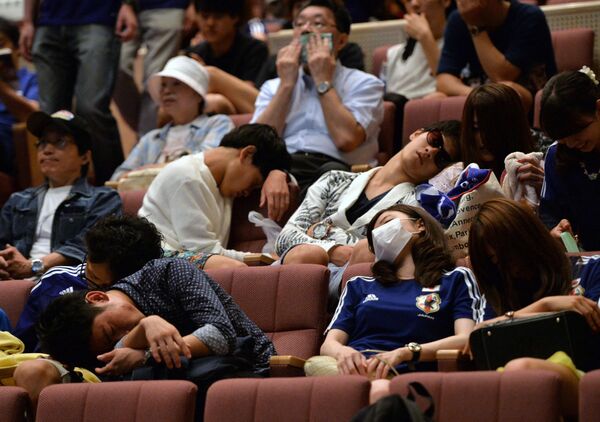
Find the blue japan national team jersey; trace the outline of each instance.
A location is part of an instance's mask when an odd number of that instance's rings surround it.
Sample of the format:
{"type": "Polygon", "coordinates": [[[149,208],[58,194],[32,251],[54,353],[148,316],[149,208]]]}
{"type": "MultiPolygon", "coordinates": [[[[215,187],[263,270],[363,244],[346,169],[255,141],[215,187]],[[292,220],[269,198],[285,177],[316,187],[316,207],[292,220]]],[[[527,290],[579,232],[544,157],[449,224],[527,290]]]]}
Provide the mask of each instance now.
{"type": "Polygon", "coordinates": [[[53,300],[62,295],[87,288],[87,282],[85,278],[85,263],[78,266],[60,266],[54,267],[46,272],[33,288],[18,322],[12,333],[25,344],[25,352],[33,352],[37,350],[38,339],[35,330],[35,326],[41,314],[53,300]]]}
{"type": "Polygon", "coordinates": [[[580,277],[573,282],[573,289],[572,294],[579,294],[597,302],[600,297],[600,255],[595,255],[590,259],[584,258],[584,262],[585,264],[580,273],[580,277]]]}
{"type": "Polygon", "coordinates": [[[410,342],[426,343],[454,335],[454,321],[465,317],[479,323],[482,319],[485,304],[471,271],[463,267],[459,267],[441,277],[439,285],[427,289],[415,280],[403,280],[390,285],[384,285],[372,277],[356,277],[349,280],[341,296],[340,301],[328,329],[340,329],[349,335],[348,346],[360,351],[371,349],[387,351],[393,350],[410,342]]]}

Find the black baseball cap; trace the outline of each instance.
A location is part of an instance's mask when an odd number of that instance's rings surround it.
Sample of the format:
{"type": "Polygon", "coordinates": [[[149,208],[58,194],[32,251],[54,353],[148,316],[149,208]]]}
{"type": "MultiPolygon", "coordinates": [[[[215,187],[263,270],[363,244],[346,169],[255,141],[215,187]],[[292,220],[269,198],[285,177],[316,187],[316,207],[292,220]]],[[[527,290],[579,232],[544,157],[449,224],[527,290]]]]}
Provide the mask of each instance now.
{"type": "Polygon", "coordinates": [[[47,127],[52,125],[60,129],[73,136],[80,152],[84,152],[91,149],[91,136],[86,122],[81,118],[66,110],[60,110],[50,115],[44,112],[40,111],[33,112],[26,121],[27,129],[35,136],[40,138],[47,127]]]}

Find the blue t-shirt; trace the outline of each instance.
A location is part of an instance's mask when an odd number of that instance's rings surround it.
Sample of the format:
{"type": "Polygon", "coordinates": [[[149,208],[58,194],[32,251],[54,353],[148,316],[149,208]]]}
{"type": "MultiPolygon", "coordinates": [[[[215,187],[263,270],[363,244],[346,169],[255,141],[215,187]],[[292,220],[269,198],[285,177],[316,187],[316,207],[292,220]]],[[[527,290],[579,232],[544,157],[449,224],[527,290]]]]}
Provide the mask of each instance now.
{"type": "Polygon", "coordinates": [[[549,149],[545,161],[545,170],[544,183],[542,188],[539,211],[541,219],[548,228],[554,228],[562,218],[568,219],[572,226],[573,230],[578,236],[582,247],[588,251],[600,251],[600,176],[596,176],[600,170],[600,155],[593,153],[586,154],[586,161],[563,172],[559,173],[556,168],[556,153],[558,144],[553,144],[549,149]]]}
{"type": "MultiPolygon", "coordinates": [[[[0,101],[0,172],[11,174],[15,172],[14,165],[14,157],[15,159],[14,145],[12,137],[12,126],[16,123],[16,119],[7,109],[5,104],[0,101]]],[[[37,75],[24,67],[17,70],[16,74],[18,82],[18,93],[28,99],[37,101],[39,99],[37,75]]]]}
{"type": "Polygon", "coordinates": [[[83,25],[90,24],[99,24],[113,27],[116,22],[117,15],[122,3],[122,0],[43,0],[40,5],[39,14],[37,24],[39,26],[83,25]]]}
{"type": "Polygon", "coordinates": [[[185,9],[190,4],[190,0],[139,0],[138,4],[141,11],[153,9],[163,9],[168,8],[185,9]]]}
{"type": "Polygon", "coordinates": [[[341,296],[340,301],[328,329],[340,329],[349,335],[348,346],[360,351],[369,349],[391,351],[410,342],[426,343],[441,339],[455,334],[454,325],[455,319],[466,318],[478,322],[482,320],[485,302],[480,293],[472,272],[465,267],[459,267],[442,277],[438,286],[426,288],[414,280],[405,280],[389,285],[384,285],[372,277],[359,276],[349,280],[341,296]]]}
{"type": "Polygon", "coordinates": [[[11,330],[11,326],[10,321],[4,310],[0,307],[0,331],[6,331],[10,332],[11,330]]]}
{"type": "MultiPolygon", "coordinates": [[[[544,14],[538,7],[512,0],[507,17],[501,27],[489,32],[490,39],[495,47],[504,55],[507,60],[521,70],[521,74],[517,80],[521,84],[534,93],[543,86],[547,79],[556,73],[556,67],[550,33],[544,14]]],[[[458,77],[467,85],[478,85],[486,82],[487,78],[478,58],[471,35],[460,14],[456,10],[450,14],[445,30],[443,47],[438,68],[438,74],[448,73],[458,77]]]]}
{"type": "Polygon", "coordinates": [[[35,329],[35,325],[39,319],[40,315],[53,300],[60,296],[74,291],[88,288],[85,276],[85,264],[81,264],[77,266],[59,266],[51,268],[38,282],[32,289],[24,309],[16,326],[12,333],[17,337],[24,342],[26,352],[35,352],[38,348],[38,341],[35,329]]]}
{"type": "Polygon", "coordinates": [[[580,277],[573,282],[573,294],[581,294],[586,297],[597,302],[600,298],[600,255],[596,255],[588,260],[581,272],[580,277]]]}

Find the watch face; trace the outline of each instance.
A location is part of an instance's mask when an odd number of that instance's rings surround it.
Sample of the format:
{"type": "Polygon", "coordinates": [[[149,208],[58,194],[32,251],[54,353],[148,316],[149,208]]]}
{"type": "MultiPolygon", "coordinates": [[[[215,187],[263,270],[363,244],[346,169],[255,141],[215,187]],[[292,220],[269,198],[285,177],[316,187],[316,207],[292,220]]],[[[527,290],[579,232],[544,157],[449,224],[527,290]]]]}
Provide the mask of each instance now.
{"type": "Polygon", "coordinates": [[[313,237],[316,239],[320,240],[325,238],[328,232],[328,227],[327,225],[323,223],[318,223],[313,229],[313,237]]]}
{"type": "Polygon", "coordinates": [[[330,88],[330,86],[331,86],[329,82],[321,82],[317,87],[317,91],[319,94],[323,94],[327,92],[330,88]]]}
{"type": "Polygon", "coordinates": [[[32,263],[32,271],[33,273],[37,273],[41,271],[43,267],[43,263],[39,260],[34,260],[32,263]]]}

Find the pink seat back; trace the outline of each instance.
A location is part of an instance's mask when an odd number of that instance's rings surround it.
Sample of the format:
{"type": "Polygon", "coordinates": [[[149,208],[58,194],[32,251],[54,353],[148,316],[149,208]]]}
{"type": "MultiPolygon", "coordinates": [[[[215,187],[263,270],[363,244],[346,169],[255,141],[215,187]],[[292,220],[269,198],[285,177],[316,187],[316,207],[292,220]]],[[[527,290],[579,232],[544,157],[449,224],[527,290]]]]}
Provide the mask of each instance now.
{"type": "Polygon", "coordinates": [[[378,163],[383,166],[394,154],[394,146],[393,142],[395,134],[395,119],[396,105],[392,102],[388,101],[384,101],[384,117],[381,126],[378,141],[379,150],[377,156],[378,163]]]}
{"type": "Polygon", "coordinates": [[[331,377],[251,379],[222,380],[212,385],[208,391],[204,417],[205,422],[256,422],[261,421],[310,422],[346,422],[363,407],[368,404],[370,385],[368,378],[357,376],[337,376],[331,377]]]}
{"type": "Polygon", "coordinates": [[[0,281],[0,306],[6,313],[14,329],[24,308],[34,283],[27,280],[8,280],[4,281],[0,281]]]}
{"type": "Polygon", "coordinates": [[[593,63],[594,33],[592,29],[586,28],[576,28],[574,29],[557,30],[551,32],[552,42],[558,72],[570,70],[577,70],[586,65],[591,66],[593,63]]]}
{"type": "Polygon", "coordinates": [[[133,190],[131,191],[127,191],[119,192],[121,198],[123,209],[123,213],[127,215],[136,216],[138,212],[142,205],[144,196],[147,190],[133,190]]]}
{"type": "MultiPolygon", "coordinates": [[[[266,217],[268,216],[267,206],[259,207],[260,199],[260,189],[256,189],[252,191],[248,197],[240,197],[235,199],[232,208],[232,222],[230,232],[228,247],[236,250],[248,252],[261,252],[263,247],[266,242],[266,237],[262,229],[256,226],[248,221],[248,213],[254,209],[266,217]]],[[[290,204],[288,209],[279,223],[282,227],[299,205],[298,194],[299,196],[299,189],[297,185],[289,183],[288,187],[290,191],[290,204]]]]}
{"type": "Polygon", "coordinates": [[[252,113],[249,113],[245,114],[239,114],[231,115],[229,116],[233,122],[236,128],[242,125],[250,123],[252,117],[252,113]]]}
{"type": "Polygon", "coordinates": [[[29,397],[27,393],[23,388],[3,386],[0,389],[0,419],[4,422],[26,422],[25,413],[29,401],[29,397]]]}
{"type": "Polygon", "coordinates": [[[580,422],[588,422],[597,421],[600,414],[600,370],[595,370],[584,375],[580,383],[579,390],[579,418],[580,422]]]}
{"type": "Polygon", "coordinates": [[[285,266],[250,267],[246,268],[212,270],[207,272],[229,293],[250,319],[260,327],[274,343],[277,353],[281,355],[293,355],[305,359],[318,353],[326,321],[326,309],[329,272],[324,266],[312,265],[290,265],[285,266]]]}
{"type": "Polygon", "coordinates": [[[347,281],[352,278],[358,276],[372,276],[372,270],[371,272],[372,263],[362,263],[356,264],[347,267],[343,274],[342,278],[342,282],[339,289],[343,290],[346,285],[347,281]]]}
{"type": "Polygon", "coordinates": [[[69,384],[55,385],[45,388],[40,395],[36,420],[42,422],[128,422],[133,421],[156,422],[190,422],[194,420],[197,387],[189,381],[126,381],[95,384],[69,384]]]}
{"type": "Polygon", "coordinates": [[[381,67],[387,56],[387,53],[391,45],[383,45],[385,46],[380,46],[374,49],[372,57],[372,71],[371,69],[372,74],[379,78],[380,75],[381,67]]]}
{"type": "Polygon", "coordinates": [[[426,387],[432,396],[435,404],[434,420],[438,422],[476,422],[483,421],[492,422],[519,421],[526,420],[530,422],[558,422],[560,418],[559,410],[560,398],[560,382],[557,374],[550,372],[525,370],[527,371],[512,371],[501,373],[495,371],[436,373],[416,373],[406,374],[393,378],[390,385],[391,393],[406,396],[408,383],[416,380],[426,387]]]}
{"type": "Polygon", "coordinates": [[[403,144],[405,145],[409,141],[409,137],[414,131],[442,120],[462,120],[463,107],[467,97],[461,96],[438,99],[422,99],[412,100],[406,103],[404,111],[403,136],[403,144]]]}

